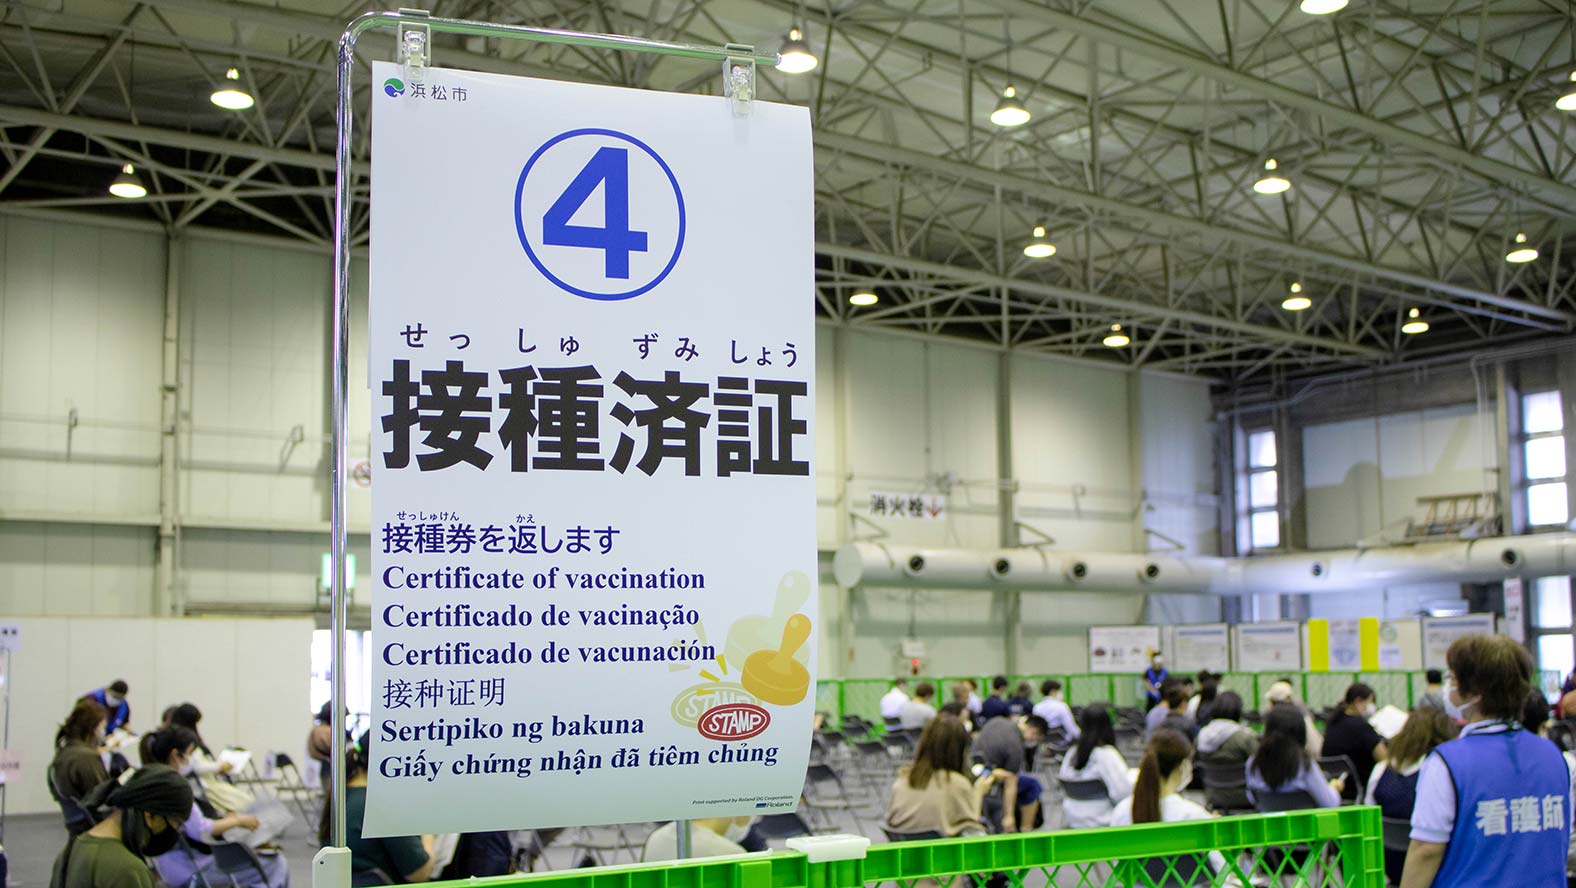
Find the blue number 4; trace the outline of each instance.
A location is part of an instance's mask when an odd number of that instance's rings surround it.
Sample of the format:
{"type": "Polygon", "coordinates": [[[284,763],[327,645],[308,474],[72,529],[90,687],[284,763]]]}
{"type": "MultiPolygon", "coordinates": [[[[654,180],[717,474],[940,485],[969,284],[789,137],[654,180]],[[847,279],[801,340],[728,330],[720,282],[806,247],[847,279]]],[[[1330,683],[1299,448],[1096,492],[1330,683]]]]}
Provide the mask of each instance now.
{"type": "Polygon", "coordinates": [[[631,231],[629,224],[629,177],[627,148],[603,147],[597,151],[543,216],[543,243],[549,245],[598,249],[604,252],[605,276],[609,278],[629,279],[629,253],[647,251],[647,232],[631,231]],[[603,184],[604,212],[603,228],[568,224],[570,220],[592,195],[598,184],[603,184]]]}

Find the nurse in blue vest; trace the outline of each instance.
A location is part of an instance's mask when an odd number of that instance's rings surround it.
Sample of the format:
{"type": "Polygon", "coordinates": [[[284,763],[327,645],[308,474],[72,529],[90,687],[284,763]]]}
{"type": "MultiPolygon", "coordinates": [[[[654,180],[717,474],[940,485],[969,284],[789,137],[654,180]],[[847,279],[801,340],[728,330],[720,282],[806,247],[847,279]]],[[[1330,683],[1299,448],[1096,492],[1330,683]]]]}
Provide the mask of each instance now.
{"type": "Polygon", "coordinates": [[[1535,670],[1527,650],[1506,636],[1478,635],[1457,639],[1447,651],[1448,676],[1443,690],[1446,713],[1466,723],[1458,739],[1443,743],[1429,755],[1419,773],[1402,888],[1515,885],[1519,888],[1564,888],[1572,802],[1572,778],[1558,747],[1525,729],[1518,722],[1535,670]]]}
{"type": "Polygon", "coordinates": [[[108,720],[104,732],[106,736],[113,733],[116,729],[128,725],[131,710],[125,699],[129,688],[124,680],[117,679],[108,686],[93,690],[85,696],[104,706],[108,714],[108,720]]]}

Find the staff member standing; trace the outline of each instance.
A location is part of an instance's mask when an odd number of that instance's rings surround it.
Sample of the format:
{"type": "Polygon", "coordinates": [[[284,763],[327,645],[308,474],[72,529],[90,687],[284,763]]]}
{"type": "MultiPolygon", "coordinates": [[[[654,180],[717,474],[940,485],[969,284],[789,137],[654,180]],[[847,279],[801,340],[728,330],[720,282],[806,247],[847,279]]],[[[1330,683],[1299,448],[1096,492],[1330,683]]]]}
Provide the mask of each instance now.
{"type": "Polygon", "coordinates": [[[1570,772],[1557,746],[1523,729],[1517,721],[1530,689],[1535,666],[1524,648],[1504,635],[1476,635],[1458,639],[1448,648],[1444,704],[1448,716],[1467,722],[1458,739],[1440,744],[1426,760],[1419,775],[1402,888],[1454,888],[1458,886],[1506,885],[1564,888],[1572,800],[1570,772]]]}
{"type": "Polygon", "coordinates": [[[1155,708],[1161,700],[1161,685],[1170,676],[1164,665],[1164,658],[1161,651],[1154,651],[1151,656],[1151,665],[1145,672],[1143,677],[1146,689],[1146,712],[1155,708]]]}

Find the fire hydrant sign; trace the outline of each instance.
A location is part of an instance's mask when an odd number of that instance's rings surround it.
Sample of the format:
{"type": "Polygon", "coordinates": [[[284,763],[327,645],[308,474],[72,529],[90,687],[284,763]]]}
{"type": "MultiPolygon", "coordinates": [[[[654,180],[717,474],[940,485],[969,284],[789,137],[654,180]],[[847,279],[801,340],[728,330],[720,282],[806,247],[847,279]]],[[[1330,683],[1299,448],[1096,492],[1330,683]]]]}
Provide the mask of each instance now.
{"type": "Polygon", "coordinates": [[[372,388],[373,712],[365,834],[375,837],[774,813],[795,809],[806,767],[814,702],[816,648],[812,162],[806,110],[760,102],[740,117],[729,100],[432,69],[417,83],[392,63],[374,66],[369,337],[372,388]]]}

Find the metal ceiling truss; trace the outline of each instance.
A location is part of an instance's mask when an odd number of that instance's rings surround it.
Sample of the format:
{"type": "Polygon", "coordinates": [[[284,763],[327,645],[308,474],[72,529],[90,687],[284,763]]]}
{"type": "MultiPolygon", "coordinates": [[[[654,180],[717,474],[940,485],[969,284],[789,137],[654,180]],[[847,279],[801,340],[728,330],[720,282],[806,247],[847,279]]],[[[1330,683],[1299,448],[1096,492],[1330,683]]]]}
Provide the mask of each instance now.
{"type": "MultiPolygon", "coordinates": [[[[1569,238],[1576,225],[1576,134],[1571,117],[1552,108],[1573,63],[1572,23],[1564,6],[1535,0],[1454,0],[1427,14],[1395,0],[1359,0],[1335,17],[1305,16],[1293,0],[1143,0],[1113,5],[1074,0],[515,0],[432,0],[437,14],[702,42],[747,41],[771,49],[792,20],[804,25],[823,64],[809,76],[762,75],[763,98],[809,105],[816,127],[817,312],[837,323],[1204,375],[1231,384],[1390,363],[1573,331],[1576,309],[1569,238]],[[1028,126],[1003,131],[986,120],[1006,84],[1015,84],[1034,115],[1028,126]],[[1294,185],[1286,195],[1263,197],[1250,187],[1271,155],[1294,185]],[[1033,225],[1046,225],[1059,251],[1051,260],[1027,260],[1021,250],[1033,225]],[[1543,253],[1537,262],[1511,266],[1502,259],[1515,232],[1524,230],[1543,253]],[[1314,307],[1296,314],[1279,308],[1290,282],[1300,280],[1314,307]],[[1402,337],[1398,325],[1416,307],[1433,327],[1427,336],[1402,337]],[[1114,322],[1133,338],[1122,350],[1100,344],[1114,322]],[[855,309],[847,298],[858,289],[875,290],[879,304],[855,309]]],[[[268,232],[326,245],[332,218],[333,59],[339,33],[364,2],[332,9],[211,0],[152,0],[131,6],[107,1],[66,4],[9,3],[0,17],[0,209],[86,209],[155,219],[172,231],[196,224],[268,232]],[[232,64],[258,104],[239,114],[208,107],[206,95],[232,64]],[[148,177],[150,196],[132,206],[103,192],[117,165],[130,160],[148,177]]],[[[715,70],[682,62],[472,39],[437,41],[438,65],[681,91],[715,92],[715,70]]],[[[366,240],[366,129],[357,141],[357,242],[366,240]]],[[[374,42],[362,61],[391,54],[374,42]]]]}

